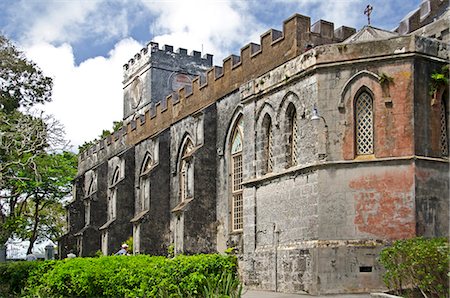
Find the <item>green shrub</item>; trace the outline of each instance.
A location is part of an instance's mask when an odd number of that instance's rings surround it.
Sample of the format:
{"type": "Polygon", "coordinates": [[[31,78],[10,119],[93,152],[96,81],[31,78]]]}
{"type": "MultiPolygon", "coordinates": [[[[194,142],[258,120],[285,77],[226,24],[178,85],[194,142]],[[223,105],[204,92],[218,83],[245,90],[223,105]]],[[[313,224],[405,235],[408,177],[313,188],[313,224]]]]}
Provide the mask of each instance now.
{"type": "Polygon", "coordinates": [[[33,262],[19,261],[21,262],[0,263],[0,297],[16,297],[20,294],[26,283],[28,277],[31,272],[36,269],[44,263],[42,262],[33,262]]]}
{"type": "Polygon", "coordinates": [[[425,239],[420,237],[416,238],[396,241],[392,246],[383,250],[380,255],[380,260],[382,264],[386,269],[384,277],[384,281],[387,287],[400,294],[406,289],[417,289],[426,297],[448,297],[449,293],[449,288],[448,277],[450,256],[449,251],[449,245],[447,239],[443,238],[425,239]]]}
{"type": "Polygon", "coordinates": [[[236,258],[231,256],[215,255],[203,255],[185,256],[181,255],[171,259],[163,257],[153,257],[144,255],[136,256],[107,256],[96,258],[81,258],[67,259],[54,262],[30,271],[23,295],[27,297],[240,297],[240,285],[236,272],[236,258]],[[210,292],[217,296],[206,295],[210,292]]]}

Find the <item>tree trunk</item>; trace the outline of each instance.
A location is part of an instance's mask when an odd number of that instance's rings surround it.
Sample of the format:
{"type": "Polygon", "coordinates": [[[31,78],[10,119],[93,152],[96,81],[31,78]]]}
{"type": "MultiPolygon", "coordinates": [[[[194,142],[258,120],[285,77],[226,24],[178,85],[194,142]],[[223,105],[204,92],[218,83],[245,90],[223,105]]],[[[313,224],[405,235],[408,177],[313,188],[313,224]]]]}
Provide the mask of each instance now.
{"type": "Polygon", "coordinates": [[[39,223],[39,199],[36,199],[35,204],[35,210],[33,218],[34,218],[32,234],[29,240],[30,242],[27,252],[27,254],[31,254],[35,242],[37,238],[37,231],[39,223]]]}

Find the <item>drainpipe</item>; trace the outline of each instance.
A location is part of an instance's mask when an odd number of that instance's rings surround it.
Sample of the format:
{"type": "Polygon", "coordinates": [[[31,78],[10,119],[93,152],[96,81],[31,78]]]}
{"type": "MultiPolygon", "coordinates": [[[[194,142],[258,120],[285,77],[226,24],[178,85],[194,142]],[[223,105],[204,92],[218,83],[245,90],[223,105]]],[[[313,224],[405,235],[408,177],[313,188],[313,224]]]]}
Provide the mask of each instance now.
{"type": "Polygon", "coordinates": [[[275,260],[274,264],[275,278],[275,292],[278,292],[278,251],[279,239],[279,235],[280,231],[276,229],[276,223],[273,223],[273,234],[274,252],[274,256],[275,260]]]}

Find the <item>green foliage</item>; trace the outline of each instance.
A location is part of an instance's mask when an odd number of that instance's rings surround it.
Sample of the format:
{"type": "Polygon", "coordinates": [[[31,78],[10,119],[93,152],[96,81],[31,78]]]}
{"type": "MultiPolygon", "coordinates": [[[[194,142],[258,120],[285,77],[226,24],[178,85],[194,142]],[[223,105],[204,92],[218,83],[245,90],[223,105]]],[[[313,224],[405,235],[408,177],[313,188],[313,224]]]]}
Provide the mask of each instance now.
{"type": "Polygon", "coordinates": [[[440,71],[434,71],[431,76],[431,81],[429,91],[429,95],[433,95],[439,88],[444,86],[448,86],[449,82],[449,66],[448,64],[444,66],[443,66],[440,71]]]}
{"type": "Polygon", "coordinates": [[[175,248],[174,244],[170,244],[167,249],[167,257],[169,258],[173,258],[175,255],[175,248]]]}
{"type": "Polygon", "coordinates": [[[385,73],[381,73],[379,79],[380,84],[388,84],[394,81],[394,79],[395,78],[391,77],[385,73]]]}
{"type": "Polygon", "coordinates": [[[15,218],[17,224],[14,228],[13,234],[22,239],[26,239],[30,240],[30,246],[27,253],[30,253],[35,241],[46,239],[50,239],[54,240],[62,235],[65,224],[65,211],[62,204],[63,199],[72,192],[72,181],[76,174],[77,164],[77,159],[75,154],[71,152],[49,153],[43,152],[36,155],[28,165],[18,170],[16,176],[21,179],[13,180],[12,184],[15,191],[27,199],[19,204],[23,213],[19,216],[15,218]]]}
{"type": "Polygon", "coordinates": [[[33,262],[21,262],[18,270],[15,264],[7,264],[0,268],[0,297],[7,296],[11,290],[11,297],[18,295],[22,288],[21,297],[240,297],[242,289],[236,273],[236,257],[216,255],[210,255],[178,256],[172,259],[145,255],[122,257],[124,256],[105,256],[97,258],[76,258],[57,261],[33,262]]]}
{"type": "Polygon", "coordinates": [[[33,105],[37,103],[43,103],[51,100],[52,90],[52,79],[43,75],[42,71],[20,51],[6,38],[0,35],[0,105],[0,109],[8,113],[15,111],[20,106],[24,107],[33,105]]]}
{"type": "Polygon", "coordinates": [[[134,244],[133,237],[134,236],[130,236],[125,242],[125,244],[129,245],[128,246],[128,250],[130,254],[132,254],[134,250],[133,247],[133,242],[134,244]]]}
{"type": "Polygon", "coordinates": [[[22,262],[0,263],[0,297],[16,297],[20,294],[22,289],[25,287],[27,279],[30,273],[37,269],[43,262],[30,262],[20,261],[22,262]]]}
{"type": "Polygon", "coordinates": [[[96,139],[89,141],[84,142],[83,144],[78,147],[79,152],[82,152],[88,149],[94,145],[100,140],[105,138],[107,137],[116,131],[118,131],[123,125],[123,121],[113,121],[113,125],[112,132],[109,130],[102,130],[101,134],[96,139]]]}
{"type": "Polygon", "coordinates": [[[242,296],[242,289],[243,291],[242,283],[237,279],[233,273],[229,272],[223,272],[219,280],[216,282],[213,280],[207,280],[207,284],[204,288],[203,297],[208,298],[214,298],[219,297],[224,298],[228,297],[233,298],[238,298],[242,296]]]}
{"type": "Polygon", "coordinates": [[[420,237],[416,238],[396,241],[392,246],[383,250],[380,255],[380,261],[386,269],[384,277],[384,281],[387,287],[394,290],[399,294],[408,288],[416,288],[429,297],[448,297],[449,294],[448,265],[450,261],[449,244],[447,239],[443,238],[425,239],[420,237]]]}

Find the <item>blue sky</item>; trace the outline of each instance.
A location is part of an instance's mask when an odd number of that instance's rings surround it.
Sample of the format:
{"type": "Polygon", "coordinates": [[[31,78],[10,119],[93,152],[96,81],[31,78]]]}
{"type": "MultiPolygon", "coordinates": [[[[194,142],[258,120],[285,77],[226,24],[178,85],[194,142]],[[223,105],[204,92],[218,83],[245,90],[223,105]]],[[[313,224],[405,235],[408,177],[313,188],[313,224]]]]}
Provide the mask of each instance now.
{"type": "Polygon", "coordinates": [[[49,75],[54,78],[54,100],[42,108],[65,124],[67,137],[75,147],[96,137],[105,128],[111,128],[112,122],[122,118],[122,66],[150,40],[185,48],[214,54],[214,64],[220,65],[223,58],[233,53],[238,54],[241,47],[251,41],[259,44],[259,36],[270,28],[281,29],[283,20],[295,13],[310,16],[312,24],[319,19],[334,22],[335,28],[344,25],[360,29],[367,24],[367,17],[362,13],[367,4],[373,5],[372,26],[390,30],[395,28],[403,17],[411,11],[419,7],[421,0],[337,0],[333,1],[319,0],[250,0],[246,1],[218,0],[201,1],[176,0],[170,1],[156,0],[1,0],[0,5],[0,33],[15,41],[21,49],[49,75]]]}

